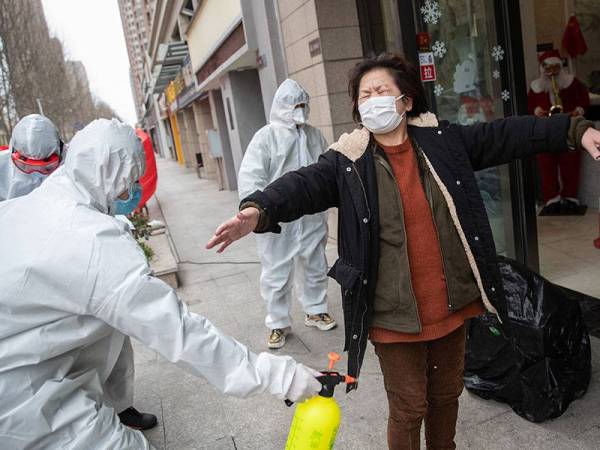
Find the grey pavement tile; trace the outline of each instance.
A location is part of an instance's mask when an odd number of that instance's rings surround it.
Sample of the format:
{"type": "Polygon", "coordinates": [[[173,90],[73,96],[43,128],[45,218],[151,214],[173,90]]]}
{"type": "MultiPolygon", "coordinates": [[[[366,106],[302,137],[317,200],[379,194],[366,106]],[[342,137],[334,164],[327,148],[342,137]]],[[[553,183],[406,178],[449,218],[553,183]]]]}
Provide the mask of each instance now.
{"type": "Polygon", "coordinates": [[[234,438],[231,436],[224,436],[219,438],[214,441],[207,444],[199,447],[195,447],[195,450],[239,450],[239,448],[236,444],[234,438]]]}
{"type": "Polygon", "coordinates": [[[233,273],[225,273],[217,275],[213,275],[213,279],[219,287],[226,286],[230,287],[236,285],[243,284],[247,284],[251,281],[247,277],[243,271],[237,271],[233,273]]]}
{"type": "Polygon", "coordinates": [[[250,292],[245,298],[233,299],[229,299],[224,303],[228,306],[229,310],[236,318],[240,323],[244,322],[255,326],[262,331],[266,331],[267,329],[264,324],[266,312],[266,308],[261,298],[258,303],[255,299],[260,296],[250,292]]]}
{"type": "Polygon", "coordinates": [[[314,353],[319,355],[323,359],[323,363],[327,364],[327,354],[330,352],[336,352],[342,356],[342,360],[337,365],[338,370],[344,371],[346,366],[346,361],[345,357],[342,353],[344,343],[343,332],[338,329],[327,331],[321,331],[314,328],[307,328],[302,323],[297,325],[293,330],[293,332],[298,334],[303,343],[314,353]]]}
{"type": "Polygon", "coordinates": [[[460,405],[459,410],[459,415],[456,429],[465,430],[476,427],[482,424],[490,421],[505,414],[517,416],[508,405],[492,400],[484,400],[469,392],[465,388],[459,400],[460,405]]]}
{"type": "Polygon", "coordinates": [[[189,306],[190,311],[205,317],[214,325],[225,333],[229,330],[234,330],[239,329],[239,323],[236,317],[230,312],[230,308],[224,304],[211,304],[203,302],[199,302],[189,306]]]}
{"type": "Polygon", "coordinates": [[[221,407],[221,395],[208,385],[200,386],[196,391],[185,389],[167,393],[163,398],[163,409],[166,444],[167,449],[176,448],[199,448],[209,442],[213,442],[229,434],[227,421],[221,407]]]}
{"type": "Polygon", "coordinates": [[[157,426],[152,429],[142,432],[145,436],[153,445],[159,449],[165,449],[165,437],[164,420],[162,408],[162,403],[160,397],[156,392],[139,387],[145,383],[136,380],[136,388],[134,403],[135,408],[142,412],[149,413],[156,415],[158,420],[157,426]]]}
{"type": "Polygon", "coordinates": [[[223,403],[223,409],[230,424],[230,428],[238,450],[247,449],[283,449],[295,409],[286,407],[283,401],[266,394],[262,394],[246,399],[227,398],[223,403]]]}
{"type": "Polygon", "coordinates": [[[157,363],[158,354],[153,350],[147,347],[135,339],[131,339],[132,345],[134,352],[134,359],[136,364],[157,363]]]}
{"type": "Polygon", "coordinates": [[[162,399],[168,396],[173,395],[178,395],[182,392],[195,392],[209,384],[205,378],[193,374],[164,359],[161,358],[158,368],[158,375],[153,381],[162,399]]]}
{"type": "MultiPolygon", "coordinates": [[[[572,442],[568,444],[573,446],[569,448],[578,448],[584,450],[597,450],[600,446],[600,426],[596,426],[578,435],[577,440],[572,440],[572,442]]],[[[563,448],[567,448],[565,445],[563,448]]]]}
{"type": "Polygon", "coordinates": [[[243,434],[239,436],[235,437],[236,449],[239,450],[280,450],[285,448],[287,436],[282,434],[271,432],[273,431],[259,432],[252,430],[252,432],[243,434]]]}
{"type": "Polygon", "coordinates": [[[217,301],[224,297],[222,291],[219,287],[213,280],[200,281],[191,283],[192,282],[184,282],[182,277],[180,275],[181,285],[177,290],[178,295],[189,304],[208,301],[217,301]]]}
{"type": "Polygon", "coordinates": [[[225,286],[221,294],[229,306],[239,308],[243,311],[245,310],[250,311],[262,311],[263,315],[265,311],[265,305],[263,301],[258,287],[251,284],[243,284],[245,285],[233,286],[225,286]]]}
{"type": "MultiPolygon", "coordinates": [[[[164,419],[162,408],[161,394],[156,383],[162,379],[162,375],[158,366],[157,361],[141,363],[139,362],[136,353],[136,360],[134,390],[134,407],[140,411],[150,413],[156,415],[158,419],[158,424],[155,428],[143,432],[146,437],[157,449],[165,449],[164,419]]],[[[140,348],[135,348],[133,352],[137,352],[140,348]]]]}
{"type": "Polygon", "coordinates": [[[182,285],[195,284],[212,281],[214,281],[213,273],[214,272],[204,266],[200,266],[184,264],[179,264],[179,275],[182,285]]]}

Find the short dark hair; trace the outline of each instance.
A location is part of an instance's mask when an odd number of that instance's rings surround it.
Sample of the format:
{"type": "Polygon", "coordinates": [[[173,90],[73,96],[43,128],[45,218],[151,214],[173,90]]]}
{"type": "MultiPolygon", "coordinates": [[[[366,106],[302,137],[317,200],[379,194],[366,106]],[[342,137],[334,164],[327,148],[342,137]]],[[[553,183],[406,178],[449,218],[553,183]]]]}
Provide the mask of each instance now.
{"type": "Polygon", "coordinates": [[[363,76],[368,72],[375,69],[384,69],[388,71],[393,78],[397,87],[402,93],[413,100],[413,106],[411,111],[407,111],[407,116],[412,117],[428,111],[428,107],[424,89],[420,79],[420,75],[416,67],[400,55],[384,53],[378,56],[366,59],[357,64],[349,73],[348,91],[352,101],[352,117],[358,123],[361,121],[358,109],[359,87],[363,76]]]}

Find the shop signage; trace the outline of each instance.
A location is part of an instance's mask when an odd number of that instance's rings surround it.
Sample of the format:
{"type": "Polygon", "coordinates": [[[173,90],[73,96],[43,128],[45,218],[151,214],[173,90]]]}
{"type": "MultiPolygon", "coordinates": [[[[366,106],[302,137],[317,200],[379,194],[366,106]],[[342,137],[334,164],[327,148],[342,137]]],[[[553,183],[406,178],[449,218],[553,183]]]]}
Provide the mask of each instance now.
{"type": "Polygon", "coordinates": [[[421,81],[425,82],[434,81],[436,80],[436,73],[434,61],[434,57],[432,52],[419,52],[419,63],[420,67],[421,81]]]}
{"type": "Polygon", "coordinates": [[[177,98],[177,103],[178,109],[184,108],[194,101],[202,96],[207,96],[207,94],[200,91],[197,91],[195,86],[189,86],[182,92],[181,92],[177,98]]]}
{"type": "Polygon", "coordinates": [[[419,51],[423,52],[424,51],[428,51],[430,48],[430,37],[429,33],[425,32],[419,32],[421,33],[417,33],[417,44],[419,51]]]}
{"type": "Polygon", "coordinates": [[[167,87],[165,90],[166,103],[169,105],[174,102],[177,96],[177,93],[175,85],[172,81],[167,85],[167,87]]]}

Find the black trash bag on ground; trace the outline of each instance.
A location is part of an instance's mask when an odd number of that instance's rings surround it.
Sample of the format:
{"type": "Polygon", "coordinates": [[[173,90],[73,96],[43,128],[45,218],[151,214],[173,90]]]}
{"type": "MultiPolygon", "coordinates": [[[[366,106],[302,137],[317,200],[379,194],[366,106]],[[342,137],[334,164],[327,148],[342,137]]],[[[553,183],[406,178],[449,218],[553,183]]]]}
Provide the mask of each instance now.
{"type": "Polygon", "coordinates": [[[584,323],[590,335],[600,339],[600,303],[599,299],[587,295],[583,295],[583,298],[579,302],[584,323]]]}
{"type": "MultiPolygon", "coordinates": [[[[571,290],[554,285],[526,267],[508,258],[500,257],[499,262],[504,286],[507,317],[501,323],[495,315],[488,313],[469,322],[466,346],[464,382],[468,390],[485,399],[493,399],[510,405],[517,414],[532,422],[540,422],[561,416],[572,401],[583,396],[587,389],[591,374],[591,352],[589,336],[581,314],[580,301],[586,300],[588,308],[594,309],[594,300],[600,305],[600,301],[571,290]]],[[[597,324],[600,313],[597,307],[594,311],[597,324]]]]}

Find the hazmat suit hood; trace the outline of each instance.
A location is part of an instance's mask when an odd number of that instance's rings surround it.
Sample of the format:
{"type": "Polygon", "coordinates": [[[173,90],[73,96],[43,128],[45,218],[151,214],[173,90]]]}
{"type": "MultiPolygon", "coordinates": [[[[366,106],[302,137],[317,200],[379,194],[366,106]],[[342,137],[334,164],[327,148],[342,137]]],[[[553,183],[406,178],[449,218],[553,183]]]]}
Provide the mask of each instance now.
{"type": "Polygon", "coordinates": [[[64,175],[71,180],[79,192],[87,201],[90,205],[104,213],[108,213],[112,202],[116,200],[119,195],[128,190],[143,175],[145,168],[145,161],[142,145],[133,128],[116,120],[99,119],[92,122],[74,136],[70,143],[68,152],[63,166],[56,173],[57,178],[64,175]]]}
{"type": "Polygon", "coordinates": [[[296,105],[304,103],[307,117],[309,112],[308,106],[309,100],[309,95],[295,80],[289,79],[285,79],[275,93],[270,113],[270,124],[282,126],[289,128],[295,128],[296,124],[293,117],[293,113],[296,105]]]}
{"type": "Polygon", "coordinates": [[[13,150],[19,151],[23,155],[29,158],[40,160],[47,158],[55,153],[61,156],[62,146],[58,131],[52,122],[47,118],[38,114],[31,114],[20,120],[13,130],[8,150],[0,152],[0,201],[18,197],[28,194],[35,189],[39,187],[48,176],[38,173],[27,174],[16,168],[11,157],[13,150]]]}
{"type": "Polygon", "coordinates": [[[60,154],[61,146],[61,142],[58,131],[54,124],[47,118],[38,114],[31,114],[20,120],[15,127],[12,134],[9,145],[9,152],[16,150],[28,157],[34,159],[43,159],[47,158],[54,153],[60,154]]]}

